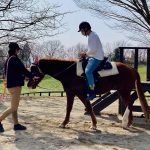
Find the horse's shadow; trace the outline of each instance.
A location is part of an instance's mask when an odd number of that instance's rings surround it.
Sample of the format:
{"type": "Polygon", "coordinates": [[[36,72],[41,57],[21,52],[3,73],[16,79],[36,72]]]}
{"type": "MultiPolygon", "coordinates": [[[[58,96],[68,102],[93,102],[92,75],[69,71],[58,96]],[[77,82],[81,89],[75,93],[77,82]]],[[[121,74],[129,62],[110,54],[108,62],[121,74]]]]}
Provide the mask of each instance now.
{"type": "MultiPolygon", "coordinates": [[[[124,128],[124,129],[134,133],[135,132],[141,132],[143,131],[139,129],[145,129],[150,130],[150,121],[149,119],[146,123],[145,118],[138,116],[133,116],[133,122],[132,126],[128,128],[124,128]]],[[[118,126],[122,127],[122,116],[115,114],[110,114],[103,112],[101,112],[100,115],[96,115],[97,118],[99,119],[103,119],[111,122],[112,126],[118,126]]]]}
{"type": "MultiPolygon", "coordinates": [[[[145,140],[150,138],[150,136],[145,130],[144,132],[145,127],[144,125],[138,124],[136,122],[135,126],[125,130],[128,130],[122,134],[118,133],[114,133],[110,131],[101,131],[101,126],[98,127],[98,130],[94,131],[89,129],[84,129],[83,127],[79,128],[78,129],[78,124],[75,124],[74,127],[71,127],[66,130],[67,129],[61,129],[53,125],[53,129],[47,127],[47,128],[43,130],[43,126],[39,124],[39,125],[36,124],[32,121],[36,121],[34,117],[36,116],[28,115],[29,116],[20,115],[20,119],[27,124],[31,125],[33,129],[30,129],[30,127],[27,131],[19,132],[15,132],[15,137],[14,135],[10,137],[11,136],[6,134],[2,136],[4,136],[10,138],[12,138],[15,145],[17,149],[22,149],[26,147],[26,150],[33,149],[61,149],[62,147],[66,147],[70,148],[70,146],[74,146],[78,147],[83,146],[88,147],[88,145],[94,146],[95,145],[100,145],[103,147],[107,146],[106,147],[110,146],[116,148],[114,147],[118,147],[126,149],[133,149],[133,147],[138,141],[142,142],[143,141],[147,141],[145,140]],[[142,136],[143,139],[141,139],[141,134],[145,136],[142,136]],[[55,130],[56,131],[51,131],[51,130],[55,130]],[[128,143],[130,144],[125,144],[128,143]]],[[[107,119],[113,122],[118,120],[116,115],[108,115],[108,117],[103,116],[100,116],[104,118],[102,119],[107,119]]],[[[38,116],[39,111],[37,114],[37,119],[40,123],[40,119],[38,116]]],[[[96,147],[93,149],[97,150],[100,148],[96,147]]],[[[150,128],[147,127],[146,129],[150,129],[150,128]]],[[[122,124],[120,124],[119,129],[121,125],[122,124]]],[[[104,127],[105,123],[103,126],[104,127]]]]}
{"type": "Polygon", "coordinates": [[[141,133],[144,134],[144,139],[143,138],[142,140],[147,139],[149,139],[150,137],[150,135],[146,133],[146,132],[142,130],[144,129],[140,129],[136,127],[133,127],[131,130],[131,128],[126,131],[130,133],[128,134],[120,134],[112,133],[105,131],[106,132],[102,132],[99,130],[94,132],[92,131],[83,131],[75,129],[71,129],[74,131],[78,133],[78,139],[81,143],[88,144],[92,144],[94,145],[99,144],[103,146],[112,146],[117,147],[115,146],[122,148],[129,149],[133,149],[134,145],[135,142],[135,145],[137,141],[141,141],[141,134],[141,133]],[[133,143],[131,144],[124,144],[126,143],[133,143]],[[132,133],[134,133],[133,134],[129,134],[132,133]],[[135,132],[135,135],[132,135],[134,134],[135,132]]]}
{"type": "MultiPolygon", "coordinates": [[[[100,145],[103,147],[109,147],[109,146],[115,149],[117,147],[124,149],[133,149],[135,145],[138,141],[142,142],[143,141],[150,138],[150,134],[149,136],[146,132],[144,132],[142,128],[136,127],[133,128],[134,132],[130,131],[132,130],[128,130],[122,134],[118,133],[114,133],[107,131],[103,131],[99,130],[95,131],[88,129],[90,130],[84,130],[77,128],[62,129],[58,128],[59,127],[54,127],[55,132],[51,132],[49,128],[48,130],[42,131],[42,127],[41,125],[41,129],[37,130],[35,127],[34,130],[29,130],[21,132],[15,132],[15,135],[14,143],[17,149],[24,149],[28,150],[32,148],[33,149],[61,149],[62,147],[66,147],[71,148],[71,146],[76,146],[76,148],[83,146],[89,148],[90,145],[92,147],[96,145],[100,145]],[[63,136],[59,136],[58,135],[60,131],[60,135],[63,133],[63,136]],[[68,137],[68,132],[72,133],[68,137]],[[145,136],[141,137],[141,134],[145,136]]],[[[5,135],[6,137],[11,138],[13,139],[14,137],[10,137],[10,135],[5,135]]],[[[94,147],[95,150],[96,150],[100,149],[98,147],[94,147]]]]}
{"type": "MultiPolygon", "coordinates": [[[[139,116],[133,116],[133,123],[131,127],[125,129],[128,130],[131,132],[137,132],[139,131],[140,133],[140,129],[136,129],[138,128],[150,130],[150,121],[149,119],[146,123],[145,118],[143,118],[139,116]]],[[[122,120],[118,118],[121,117],[122,119],[122,116],[118,116],[117,114],[113,114],[101,113],[102,114],[96,117],[100,118],[111,121],[111,122],[120,123],[120,127],[122,124],[122,120]]]]}

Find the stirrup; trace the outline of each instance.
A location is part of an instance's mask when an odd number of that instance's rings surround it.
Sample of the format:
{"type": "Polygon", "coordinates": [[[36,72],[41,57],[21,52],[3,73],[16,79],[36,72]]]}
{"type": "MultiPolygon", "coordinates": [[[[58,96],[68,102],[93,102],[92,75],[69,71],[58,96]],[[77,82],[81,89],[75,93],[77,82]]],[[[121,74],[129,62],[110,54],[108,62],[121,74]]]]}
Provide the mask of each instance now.
{"type": "Polygon", "coordinates": [[[86,98],[87,101],[90,101],[94,99],[95,97],[96,99],[96,95],[93,91],[93,93],[88,95],[86,98]]]}

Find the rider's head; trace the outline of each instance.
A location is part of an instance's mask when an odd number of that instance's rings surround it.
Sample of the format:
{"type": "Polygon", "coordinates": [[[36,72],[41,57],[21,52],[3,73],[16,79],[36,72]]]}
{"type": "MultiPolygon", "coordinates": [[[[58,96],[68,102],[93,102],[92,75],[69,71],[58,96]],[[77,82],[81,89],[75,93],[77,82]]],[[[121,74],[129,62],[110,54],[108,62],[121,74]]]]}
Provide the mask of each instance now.
{"type": "Polygon", "coordinates": [[[82,22],[79,24],[79,28],[78,32],[80,32],[84,35],[87,36],[89,31],[91,31],[91,25],[87,22],[82,22]]]}

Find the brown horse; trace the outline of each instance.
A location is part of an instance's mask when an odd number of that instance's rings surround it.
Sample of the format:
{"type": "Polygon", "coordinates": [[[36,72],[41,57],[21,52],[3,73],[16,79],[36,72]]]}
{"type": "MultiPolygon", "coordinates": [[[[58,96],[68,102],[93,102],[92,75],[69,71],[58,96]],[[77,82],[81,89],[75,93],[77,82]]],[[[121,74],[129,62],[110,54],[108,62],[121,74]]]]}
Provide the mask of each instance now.
{"type": "MultiPolygon", "coordinates": [[[[90,115],[92,120],[92,124],[91,128],[96,129],[96,125],[97,123],[96,118],[91,106],[90,102],[85,100],[86,94],[86,92],[85,79],[76,75],[76,61],[71,61],[52,59],[40,59],[39,64],[31,67],[31,71],[36,75],[40,74],[40,78],[36,82],[34,81],[29,81],[28,84],[29,87],[35,88],[42,79],[43,78],[45,74],[47,74],[53,77],[61,82],[66,93],[67,98],[66,115],[64,120],[61,124],[60,127],[65,128],[66,126],[69,122],[70,115],[73,105],[75,95],[76,96],[80,99],[85,106],[90,115]]],[[[130,96],[131,90],[136,89],[137,94],[140,100],[142,109],[147,120],[149,117],[150,111],[141,88],[140,76],[136,70],[122,63],[118,62],[116,62],[117,68],[118,68],[119,74],[111,76],[105,77],[100,78],[100,79],[96,84],[95,90],[97,94],[102,94],[107,92],[111,90],[117,90],[120,94],[124,103],[127,107],[129,111],[128,117],[128,121],[127,126],[131,125],[133,120],[132,113],[133,102],[131,101],[130,96]]]]}

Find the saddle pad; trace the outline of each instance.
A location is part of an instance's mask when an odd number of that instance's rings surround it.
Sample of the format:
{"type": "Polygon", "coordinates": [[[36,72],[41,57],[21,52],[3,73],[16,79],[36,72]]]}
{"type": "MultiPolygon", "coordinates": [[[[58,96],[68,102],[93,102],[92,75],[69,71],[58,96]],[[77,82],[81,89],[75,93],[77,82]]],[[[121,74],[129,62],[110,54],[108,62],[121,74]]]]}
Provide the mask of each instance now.
{"type": "MultiPolygon", "coordinates": [[[[104,77],[114,75],[119,74],[117,67],[115,62],[111,62],[112,68],[112,69],[103,70],[99,71],[98,72],[101,77],[104,77]]],[[[77,76],[81,76],[83,73],[82,62],[78,61],[80,62],[77,62],[77,66],[76,70],[77,72],[76,71],[77,75],[77,76]]]]}

